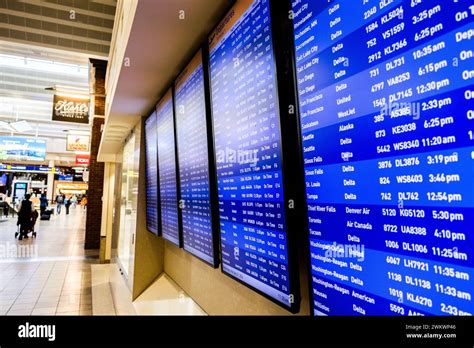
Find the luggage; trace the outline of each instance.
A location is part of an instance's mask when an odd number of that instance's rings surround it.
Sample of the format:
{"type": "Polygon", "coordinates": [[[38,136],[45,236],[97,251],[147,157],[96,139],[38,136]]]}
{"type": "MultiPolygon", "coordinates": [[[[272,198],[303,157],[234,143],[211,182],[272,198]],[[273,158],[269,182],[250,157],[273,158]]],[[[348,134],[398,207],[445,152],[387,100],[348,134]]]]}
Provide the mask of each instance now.
{"type": "Polygon", "coordinates": [[[40,220],[45,221],[49,221],[51,217],[51,214],[47,214],[45,213],[41,215],[40,220]]]}
{"type": "Polygon", "coordinates": [[[49,210],[45,210],[45,212],[41,215],[40,220],[45,221],[49,221],[51,217],[52,213],[53,215],[53,210],[51,209],[47,209],[49,210]]]}

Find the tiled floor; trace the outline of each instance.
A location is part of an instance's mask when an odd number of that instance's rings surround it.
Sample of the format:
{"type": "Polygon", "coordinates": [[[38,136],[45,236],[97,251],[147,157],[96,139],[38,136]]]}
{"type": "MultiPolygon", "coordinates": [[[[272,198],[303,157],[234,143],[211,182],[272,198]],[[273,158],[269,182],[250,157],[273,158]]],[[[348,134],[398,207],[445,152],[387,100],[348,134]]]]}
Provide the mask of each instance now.
{"type": "Polygon", "coordinates": [[[83,247],[84,241],[85,212],[78,207],[71,210],[70,215],[66,216],[64,210],[60,216],[53,216],[50,221],[37,221],[37,237],[19,241],[13,237],[16,230],[16,219],[11,218],[0,221],[0,315],[92,315],[91,276],[91,264],[97,262],[97,252],[84,251],[83,247]]]}

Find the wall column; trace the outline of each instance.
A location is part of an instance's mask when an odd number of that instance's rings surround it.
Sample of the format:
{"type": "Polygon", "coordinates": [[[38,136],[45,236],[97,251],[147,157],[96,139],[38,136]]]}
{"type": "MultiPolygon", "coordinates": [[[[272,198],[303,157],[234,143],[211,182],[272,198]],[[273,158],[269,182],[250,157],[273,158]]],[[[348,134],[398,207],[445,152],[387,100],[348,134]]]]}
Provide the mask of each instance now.
{"type": "Polygon", "coordinates": [[[107,66],[107,62],[102,60],[90,59],[90,78],[91,88],[93,95],[91,99],[91,111],[90,115],[92,128],[91,133],[89,179],[88,202],[86,222],[85,243],[85,249],[100,249],[100,238],[102,218],[102,206],[104,178],[104,163],[98,162],[97,157],[101,140],[102,130],[104,122],[105,112],[105,79],[107,66]]]}
{"type": "MultiPolygon", "coordinates": [[[[51,172],[48,172],[47,179],[47,198],[49,202],[53,202],[51,201],[55,198],[54,189],[54,181],[55,173],[51,172]]],[[[54,160],[50,160],[49,162],[49,166],[50,168],[54,168],[55,167],[55,163],[54,160]]]]}

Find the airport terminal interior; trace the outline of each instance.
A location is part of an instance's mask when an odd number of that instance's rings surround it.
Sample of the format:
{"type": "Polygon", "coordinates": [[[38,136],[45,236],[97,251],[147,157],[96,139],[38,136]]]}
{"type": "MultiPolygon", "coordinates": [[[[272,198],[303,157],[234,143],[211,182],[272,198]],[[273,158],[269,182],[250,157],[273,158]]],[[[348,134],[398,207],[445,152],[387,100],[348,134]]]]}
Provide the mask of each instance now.
{"type": "Polygon", "coordinates": [[[465,0],[0,0],[0,315],[87,316],[183,315],[190,316],[240,315],[319,316],[465,316],[474,314],[474,43],[474,2],[465,0]]]}

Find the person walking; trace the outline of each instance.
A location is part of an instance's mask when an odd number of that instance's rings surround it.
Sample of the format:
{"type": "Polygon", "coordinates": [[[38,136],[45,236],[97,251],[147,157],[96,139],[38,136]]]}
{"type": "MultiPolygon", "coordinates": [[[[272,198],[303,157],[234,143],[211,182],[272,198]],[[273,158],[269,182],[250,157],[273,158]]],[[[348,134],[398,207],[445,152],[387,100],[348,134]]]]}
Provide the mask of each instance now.
{"type": "Polygon", "coordinates": [[[8,216],[8,212],[9,206],[7,201],[6,203],[5,196],[3,194],[0,194],[0,209],[5,217],[7,218],[8,216]]]}
{"type": "Polygon", "coordinates": [[[74,194],[71,198],[71,203],[74,209],[75,208],[76,208],[78,200],[77,196],[74,194]]]}
{"type": "Polygon", "coordinates": [[[1,208],[2,206],[4,216],[7,218],[8,218],[10,210],[10,205],[8,201],[8,196],[5,194],[0,194],[1,198],[2,198],[3,204],[0,204],[1,208]]]}
{"type": "Polygon", "coordinates": [[[81,204],[84,209],[84,211],[87,207],[88,203],[88,199],[86,195],[85,194],[81,201],[81,204]]]}
{"type": "Polygon", "coordinates": [[[47,197],[45,193],[42,193],[40,199],[40,215],[42,216],[45,212],[48,206],[48,201],[47,197]]]}
{"type": "Polygon", "coordinates": [[[60,194],[57,195],[55,199],[56,207],[56,211],[58,215],[61,213],[61,209],[64,202],[65,195],[64,195],[60,193],[60,194]]]}
{"type": "Polygon", "coordinates": [[[18,208],[18,221],[17,223],[20,227],[20,231],[15,233],[16,237],[19,233],[19,240],[22,240],[24,238],[28,238],[28,233],[32,228],[33,219],[33,215],[35,211],[33,203],[30,200],[31,195],[26,193],[23,200],[20,204],[18,208]]]}
{"type": "Polygon", "coordinates": [[[64,204],[66,209],[66,215],[69,215],[69,210],[72,203],[71,198],[72,197],[66,197],[65,202],[64,200],[64,204]]]}

